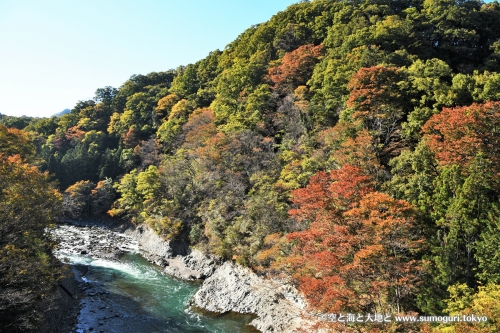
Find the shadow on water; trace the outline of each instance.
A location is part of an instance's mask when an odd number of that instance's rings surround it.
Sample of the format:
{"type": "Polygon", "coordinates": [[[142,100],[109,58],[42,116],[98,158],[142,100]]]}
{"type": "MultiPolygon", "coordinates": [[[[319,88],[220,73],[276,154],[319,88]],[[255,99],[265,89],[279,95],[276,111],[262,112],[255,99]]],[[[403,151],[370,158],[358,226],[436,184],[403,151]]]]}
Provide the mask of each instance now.
{"type": "Polygon", "coordinates": [[[162,274],[159,269],[145,260],[137,254],[127,253],[120,260],[94,259],[82,257],[69,259],[74,263],[87,266],[81,276],[86,283],[82,294],[81,309],[78,317],[77,332],[149,332],[184,332],[188,333],[201,332],[234,332],[254,333],[259,331],[247,324],[255,317],[251,315],[244,315],[232,313],[224,314],[215,314],[204,311],[189,308],[189,302],[192,297],[199,287],[199,283],[194,283],[178,280],[162,274]]]}

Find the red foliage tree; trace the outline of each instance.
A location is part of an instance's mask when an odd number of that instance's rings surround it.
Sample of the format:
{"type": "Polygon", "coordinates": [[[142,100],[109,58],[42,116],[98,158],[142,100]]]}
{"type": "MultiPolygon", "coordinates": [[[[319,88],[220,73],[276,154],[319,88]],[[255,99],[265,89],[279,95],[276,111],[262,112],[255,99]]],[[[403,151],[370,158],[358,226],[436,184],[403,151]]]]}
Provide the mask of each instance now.
{"type": "Polygon", "coordinates": [[[346,105],[354,110],[353,119],[362,123],[363,127],[369,131],[383,146],[388,146],[400,124],[405,112],[405,97],[397,83],[404,80],[397,67],[391,67],[373,66],[375,67],[362,68],[353,76],[347,86],[350,91],[349,98],[346,105]]]}
{"type": "Polygon", "coordinates": [[[500,102],[489,102],[482,104],[473,104],[469,106],[453,108],[444,108],[441,113],[432,116],[423,127],[424,139],[426,143],[436,155],[437,160],[442,164],[457,164],[463,167],[464,172],[478,153],[482,153],[487,160],[489,169],[493,171],[497,180],[500,172],[500,102]]]}
{"type": "Polygon", "coordinates": [[[79,142],[82,140],[85,135],[85,132],[81,130],[80,130],[78,126],[74,126],[70,128],[69,127],[65,134],[65,139],[69,141],[70,142],[72,146],[74,146],[79,142]]]}
{"type": "Polygon", "coordinates": [[[193,112],[189,117],[187,123],[183,125],[183,130],[185,134],[185,139],[184,143],[182,147],[186,149],[194,149],[204,145],[208,139],[216,135],[217,131],[214,121],[215,121],[215,116],[211,109],[198,109],[193,112]]]}
{"type": "Polygon", "coordinates": [[[329,173],[321,172],[312,177],[308,187],[292,191],[292,201],[298,207],[288,212],[299,222],[309,224],[305,230],[288,234],[287,239],[295,244],[293,251],[283,262],[291,268],[299,284],[299,288],[307,297],[311,305],[323,311],[334,312],[350,310],[355,311],[367,310],[401,312],[404,308],[404,302],[411,294],[419,278],[420,262],[414,258],[422,243],[415,228],[414,212],[410,204],[402,200],[396,200],[383,193],[374,191],[372,180],[360,168],[345,164],[339,169],[329,173]]]}
{"type": "Polygon", "coordinates": [[[315,65],[320,60],[318,59],[324,52],[324,48],[322,44],[315,46],[311,44],[307,44],[302,46],[291,52],[285,54],[280,65],[269,69],[268,76],[270,80],[274,83],[274,87],[279,93],[283,94],[292,92],[297,87],[304,84],[309,80],[315,65]]]}
{"type": "Polygon", "coordinates": [[[139,131],[134,127],[136,126],[131,126],[127,132],[122,134],[121,136],[123,141],[124,146],[128,148],[132,148],[136,147],[139,143],[139,131]]]}
{"type": "Polygon", "coordinates": [[[344,216],[356,230],[353,243],[356,251],[351,262],[343,267],[344,275],[355,281],[362,282],[357,285],[356,292],[366,300],[367,305],[382,304],[380,298],[383,297],[392,311],[400,312],[403,307],[403,302],[416,288],[422,270],[421,263],[414,259],[415,252],[419,250],[423,242],[415,225],[415,212],[409,203],[403,200],[397,200],[384,193],[372,192],[363,197],[359,202],[359,206],[346,212],[344,216]]]}
{"type": "Polygon", "coordinates": [[[373,191],[372,183],[369,177],[363,174],[361,169],[345,164],[341,169],[331,171],[330,173],[320,172],[311,178],[309,185],[305,188],[292,191],[292,201],[299,208],[290,210],[289,214],[300,222],[310,222],[309,227],[303,231],[291,233],[287,236],[288,240],[296,242],[293,254],[286,261],[295,271],[294,276],[300,281],[299,288],[308,298],[312,306],[316,307],[324,311],[334,312],[346,307],[356,308],[353,290],[346,287],[346,283],[339,269],[352,251],[352,240],[350,226],[345,223],[342,213],[355,206],[357,201],[364,195],[373,191]]]}

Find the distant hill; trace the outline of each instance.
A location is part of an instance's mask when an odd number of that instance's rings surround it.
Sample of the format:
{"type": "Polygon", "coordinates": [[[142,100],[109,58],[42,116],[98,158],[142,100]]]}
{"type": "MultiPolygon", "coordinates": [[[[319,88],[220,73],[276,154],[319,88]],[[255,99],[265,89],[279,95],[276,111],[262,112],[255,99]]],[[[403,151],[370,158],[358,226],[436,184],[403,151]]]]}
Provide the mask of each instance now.
{"type": "Polygon", "coordinates": [[[52,115],[52,117],[59,117],[65,114],[66,114],[70,113],[70,109],[67,108],[62,111],[52,115]]]}

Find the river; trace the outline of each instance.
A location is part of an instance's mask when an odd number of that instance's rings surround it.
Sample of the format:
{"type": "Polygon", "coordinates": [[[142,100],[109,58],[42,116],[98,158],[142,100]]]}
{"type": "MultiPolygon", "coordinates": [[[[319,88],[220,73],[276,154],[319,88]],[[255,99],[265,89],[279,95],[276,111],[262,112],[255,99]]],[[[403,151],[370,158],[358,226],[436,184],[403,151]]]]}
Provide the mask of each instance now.
{"type": "MultiPolygon", "coordinates": [[[[200,286],[199,282],[189,282],[176,279],[162,273],[160,268],[143,259],[137,252],[137,246],[132,243],[124,247],[128,249],[119,259],[96,257],[91,254],[82,254],[78,247],[82,239],[93,239],[86,228],[59,226],[57,231],[60,241],[65,244],[54,253],[62,261],[73,264],[76,277],[81,281],[80,307],[77,322],[73,332],[83,333],[90,332],[142,333],[165,332],[211,332],[230,333],[243,332],[248,333],[257,331],[247,324],[253,319],[251,315],[231,314],[217,315],[205,313],[190,307],[189,302],[200,286]]],[[[110,237],[110,231],[103,231],[104,237],[110,237]]]]}

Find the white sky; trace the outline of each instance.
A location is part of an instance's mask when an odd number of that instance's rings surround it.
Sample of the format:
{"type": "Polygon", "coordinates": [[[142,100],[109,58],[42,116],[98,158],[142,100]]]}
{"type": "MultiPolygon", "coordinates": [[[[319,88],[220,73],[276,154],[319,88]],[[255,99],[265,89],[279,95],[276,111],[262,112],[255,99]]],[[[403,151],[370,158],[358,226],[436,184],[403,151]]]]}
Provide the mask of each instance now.
{"type": "Polygon", "coordinates": [[[200,0],[143,0],[139,1],[123,0],[0,0],[0,114],[20,116],[24,115],[42,117],[50,116],[67,108],[72,108],[78,100],[92,99],[97,88],[108,86],[120,87],[132,74],[146,74],[153,71],[162,71],[195,62],[207,56],[210,51],[223,48],[251,25],[267,21],[270,17],[299,0],[255,0],[251,1],[229,0],[204,1],[200,0]]]}

